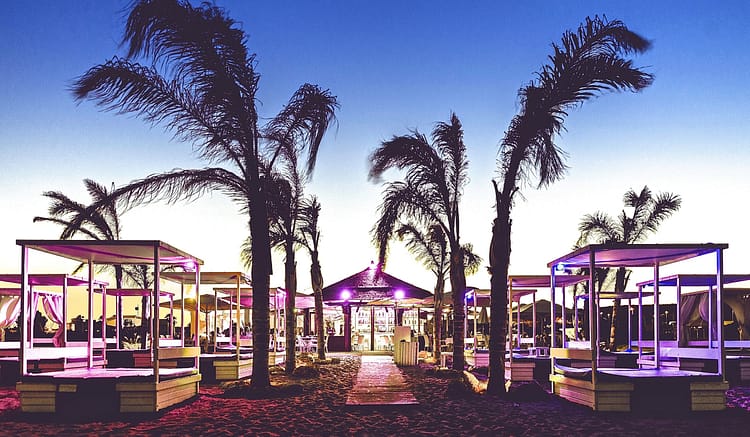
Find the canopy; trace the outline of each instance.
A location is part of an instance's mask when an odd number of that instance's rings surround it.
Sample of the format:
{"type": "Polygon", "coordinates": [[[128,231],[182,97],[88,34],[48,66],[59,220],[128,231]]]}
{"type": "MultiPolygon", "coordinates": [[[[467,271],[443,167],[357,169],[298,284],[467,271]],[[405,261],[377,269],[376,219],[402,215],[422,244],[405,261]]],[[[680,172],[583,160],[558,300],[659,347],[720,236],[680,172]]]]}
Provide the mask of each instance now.
{"type": "Polygon", "coordinates": [[[611,267],[650,267],[656,264],[665,265],[707,254],[719,250],[728,248],[727,244],[705,243],[707,244],[592,244],[569,253],[548,263],[550,268],[560,265],[566,268],[587,268],[593,263],[598,268],[611,267]]]}
{"type": "MultiPolygon", "coordinates": [[[[63,286],[65,283],[68,286],[88,286],[88,279],[78,277],[66,274],[30,274],[28,280],[30,286],[63,286]]],[[[17,284],[21,284],[22,280],[20,274],[0,274],[0,282],[5,282],[17,284]]],[[[99,280],[94,280],[94,285],[98,288],[108,286],[108,282],[99,280]]]]}
{"type": "MultiPolygon", "coordinates": [[[[214,294],[200,294],[200,312],[207,313],[217,310],[221,311],[224,310],[229,310],[233,308],[233,305],[226,299],[219,297],[217,303],[214,294]]],[[[184,299],[185,305],[185,309],[191,311],[195,311],[196,306],[195,302],[195,298],[189,297],[184,299]]],[[[182,304],[183,299],[176,299],[171,302],[173,308],[179,308],[182,304]]],[[[170,308],[170,301],[160,302],[160,307],[165,308],[170,308]]]]}
{"type": "Polygon", "coordinates": [[[158,260],[162,264],[202,265],[203,261],[197,258],[158,240],[17,240],[18,245],[85,263],[91,261],[96,264],[108,264],[112,265],[129,264],[153,264],[157,250],[159,254],[158,260]]]}
{"type": "MultiPolygon", "coordinates": [[[[678,274],[659,278],[659,286],[677,286],[677,285],[689,287],[708,287],[715,286],[717,277],[716,274],[678,274]]],[[[723,274],[723,283],[727,284],[748,281],[750,281],[750,274],[723,274]]],[[[652,287],[655,282],[652,278],[637,284],[638,287],[652,287]]]]}

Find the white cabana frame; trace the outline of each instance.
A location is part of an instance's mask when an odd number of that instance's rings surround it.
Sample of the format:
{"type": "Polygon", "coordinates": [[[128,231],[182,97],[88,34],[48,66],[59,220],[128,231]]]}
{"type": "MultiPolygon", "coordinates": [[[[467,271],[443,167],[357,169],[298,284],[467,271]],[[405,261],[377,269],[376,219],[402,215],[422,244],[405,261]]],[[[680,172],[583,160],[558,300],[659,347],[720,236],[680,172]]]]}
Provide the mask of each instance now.
{"type": "MultiPolygon", "coordinates": [[[[89,315],[92,311],[95,279],[95,265],[152,265],[154,273],[152,322],[151,329],[152,369],[93,369],[91,352],[93,340],[93,322],[89,316],[88,369],[57,372],[49,377],[27,374],[27,346],[22,342],[20,361],[22,366],[21,381],[17,387],[21,394],[21,406],[23,411],[34,412],[58,412],[57,397],[57,386],[75,387],[78,381],[102,381],[104,386],[114,386],[114,393],[107,396],[118,396],[117,405],[119,412],[154,412],[196,396],[200,379],[197,348],[160,348],[158,331],[159,327],[159,301],[161,283],[160,278],[162,265],[180,265],[189,270],[199,284],[202,260],[158,240],[17,240],[17,245],[21,246],[21,284],[28,284],[30,275],[29,260],[31,252],[42,252],[84,263],[88,266],[89,315]],[[185,360],[193,358],[193,367],[174,369],[160,369],[160,360],[185,360]],[[144,384],[144,378],[151,383],[144,384]],[[118,382],[111,385],[111,380],[118,382]],[[161,380],[162,375],[167,379],[161,380]]],[[[30,287],[23,286],[22,305],[25,309],[30,296],[30,287]]],[[[21,327],[21,337],[25,338],[25,319],[21,327]]],[[[91,402],[82,395],[79,402],[91,402]]]]}
{"type": "MultiPolygon", "coordinates": [[[[659,332],[655,329],[655,367],[646,369],[599,369],[599,333],[593,323],[597,319],[594,305],[589,305],[590,342],[588,351],[553,347],[551,353],[553,374],[549,376],[555,393],[575,402],[587,405],[596,410],[630,411],[631,392],[638,387],[645,391],[643,381],[650,379],[679,378],[689,385],[691,411],[725,409],[725,391],[728,386],[724,377],[724,345],[722,333],[718,332],[719,358],[718,372],[713,374],[666,369],[659,364],[659,332]],[[591,366],[584,375],[557,375],[557,358],[574,358],[590,360],[591,366]],[[600,375],[618,378],[617,382],[599,381],[600,375]]],[[[723,251],[728,248],[728,244],[594,244],[578,249],[548,263],[552,288],[557,284],[556,272],[579,268],[589,268],[589,299],[592,303],[596,297],[594,287],[595,282],[594,273],[596,268],[649,268],[653,270],[654,284],[654,304],[658,309],[660,267],[706,255],[715,255],[715,277],[717,292],[717,306],[720,312],[724,284],[723,261],[723,251]]]]}

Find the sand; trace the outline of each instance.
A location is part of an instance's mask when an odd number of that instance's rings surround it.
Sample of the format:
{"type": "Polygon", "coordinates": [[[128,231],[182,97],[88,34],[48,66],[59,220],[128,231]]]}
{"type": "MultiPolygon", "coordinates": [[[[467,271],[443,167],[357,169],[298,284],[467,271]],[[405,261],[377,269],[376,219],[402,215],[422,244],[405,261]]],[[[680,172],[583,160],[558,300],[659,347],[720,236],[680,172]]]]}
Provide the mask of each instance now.
{"type": "Polygon", "coordinates": [[[201,384],[200,395],[194,400],[153,415],[116,417],[105,420],[68,420],[52,415],[29,415],[20,412],[18,395],[13,387],[0,387],[0,435],[259,435],[263,436],[292,435],[511,435],[515,436],[544,435],[576,436],[581,435],[631,436],[654,435],[728,435],[737,436],[746,435],[750,426],[750,386],[732,387],[728,393],[728,409],[722,412],[695,413],[666,417],[652,417],[622,413],[598,413],[553,396],[541,401],[518,402],[477,395],[456,399],[448,398],[446,394],[450,380],[431,373],[426,366],[402,368],[406,380],[421,405],[415,406],[383,407],[362,409],[345,406],[346,397],[360,364],[358,355],[345,355],[340,364],[320,366],[320,378],[302,380],[289,378],[281,374],[272,374],[273,383],[292,382],[302,384],[302,395],[288,398],[252,400],[226,398],[221,386],[201,384]]]}

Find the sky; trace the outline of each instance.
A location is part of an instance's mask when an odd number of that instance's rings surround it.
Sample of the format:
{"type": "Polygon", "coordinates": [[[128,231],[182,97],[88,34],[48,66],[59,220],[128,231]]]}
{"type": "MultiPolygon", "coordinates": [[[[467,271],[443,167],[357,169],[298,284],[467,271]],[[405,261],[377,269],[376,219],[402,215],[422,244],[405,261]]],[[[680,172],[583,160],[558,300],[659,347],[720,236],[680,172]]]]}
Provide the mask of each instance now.
{"type": "MultiPolygon", "coordinates": [[[[370,237],[384,186],[367,181],[368,155],[384,140],[416,129],[427,134],[454,111],[463,123],[470,164],[470,178],[461,205],[463,242],[472,243],[477,253],[487,260],[494,209],[491,179],[498,177],[496,160],[502,135],[519,108],[517,91],[532,80],[563,33],[596,14],[619,20],[654,43],[652,49],[633,61],[655,76],[654,84],[640,93],[604,94],[571,111],[557,144],[569,154],[567,177],[547,189],[524,188],[513,211],[511,274],[546,274],[546,264],[570,251],[578,236],[577,226],[584,214],[602,211],[616,216],[621,210],[623,193],[647,185],[655,192],[677,192],[683,199],[682,208],[646,241],[653,243],[726,243],[725,272],[745,274],[750,256],[750,236],[747,231],[750,149],[745,129],[750,125],[750,88],[746,79],[750,63],[750,3],[742,1],[515,1],[217,1],[246,31],[249,50],[257,54],[257,70],[261,75],[259,97],[261,117],[272,118],[301,84],[309,82],[331,90],[341,103],[336,126],[329,131],[321,147],[314,178],[307,191],[318,196],[322,204],[321,264],[327,285],[364,269],[377,255],[370,237]]],[[[9,2],[0,16],[0,164],[0,199],[3,209],[0,231],[0,273],[20,271],[19,239],[56,239],[61,229],[51,224],[32,223],[33,216],[45,216],[49,205],[42,191],[57,190],[85,204],[89,200],[82,183],[83,178],[120,185],[156,172],[204,166],[188,144],[174,140],[169,132],[134,118],[98,110],[92,102],[75,102],[68,89],[75,79],[90,68],[124,52],[120,46],[128,0],[9,2]]],[[[148,205],[122,215],[123,239],[160,239],[204,260],[203,271],[242,271],[238,253],[248,232],[247,219],[230,200],[217,192],[190,203],[148,205]]],[[[430,291],[434,286],[434,278],[396,242],[386,271],[430,291]]],[[[31,272],[71,271],[74,265],[34,253],[31,272]]],[[[298,255],[299,290],[310,290],[308,258],[298,255]]],[[[484,268],[466,280],[469,286],[489,289],[489,277],[484,268]]],[[[271,285],[283,285],[283,257],[276,254],[271,285]]],[[[696,273],[712,272],[713,258],[688,265],[696,273]]],[[[393,171],[385,174],[386,182],[400,177],[393,171]]]]}

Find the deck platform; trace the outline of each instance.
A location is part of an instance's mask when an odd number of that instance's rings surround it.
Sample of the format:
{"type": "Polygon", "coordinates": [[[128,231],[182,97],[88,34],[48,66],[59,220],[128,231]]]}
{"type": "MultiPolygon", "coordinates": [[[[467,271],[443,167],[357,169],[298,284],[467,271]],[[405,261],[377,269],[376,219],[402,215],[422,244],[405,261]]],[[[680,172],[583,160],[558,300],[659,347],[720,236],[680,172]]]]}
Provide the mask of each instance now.
{"type": "Polygon", "coordinates": [[[44,413],[79,414],[84,412],[89,415],[120,413],[153,413],[189,399],[197,395],[201,375],[194,369],[160,369],[159,373],[160,381],[156,383],[152,369],[120,369],[79,369],[24,376],[16,386],[20,394],[21,410],[26,413],[44,413]]]}
{"type": "Polygon", "coordinates": [[[660,411],[667,412],[712,411],[724,410],[726,406],[726,391],[729,385],[720,376],[701,372],[673,369],[625,369],[610,368],[598,370],[596,382],[592,384],[590,370],[578,369],[574,372],[558,373],[550,375],[554,393],[572,402],[587,406],[596,411],[649,412],[660,411]]]}
{"type": "Polygon", "coordinates": [[[208,382],[231,381],[249,378],[252,374],[252,353],[241,354],[238,361],[236,354],[200,354],[200,367],[204,382],[208,382]]]}

